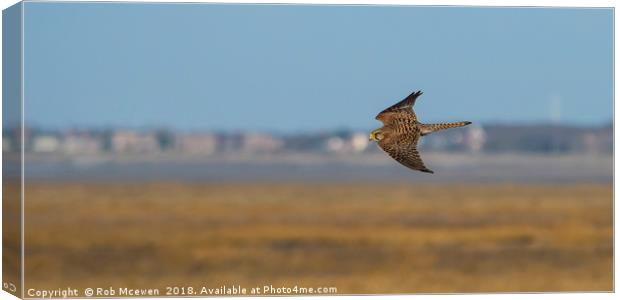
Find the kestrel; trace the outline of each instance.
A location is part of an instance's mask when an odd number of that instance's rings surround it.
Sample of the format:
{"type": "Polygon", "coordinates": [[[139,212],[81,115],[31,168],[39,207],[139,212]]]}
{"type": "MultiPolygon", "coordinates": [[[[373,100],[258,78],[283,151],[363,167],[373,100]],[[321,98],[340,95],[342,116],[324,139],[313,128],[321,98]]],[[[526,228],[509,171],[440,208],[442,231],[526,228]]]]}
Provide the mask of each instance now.
{"type": "Polygon", "coordinates": [[[463,127],[472,123],[467,121],[451,123],[425,124],[418,122],[416,115],[412,108],[416,100],[422,93],[420,90],[411,94],[401,101],[379,113],[375,119],[381,121],[384,126],[371,132],[369,139],[377,142],[380,147],[394,159],[403,165],[411,169],[429,173],[435,173],[426,167],[423,162],[417,149],[417,144],[420,137],[441,130],[452,128],[463,127]]]}

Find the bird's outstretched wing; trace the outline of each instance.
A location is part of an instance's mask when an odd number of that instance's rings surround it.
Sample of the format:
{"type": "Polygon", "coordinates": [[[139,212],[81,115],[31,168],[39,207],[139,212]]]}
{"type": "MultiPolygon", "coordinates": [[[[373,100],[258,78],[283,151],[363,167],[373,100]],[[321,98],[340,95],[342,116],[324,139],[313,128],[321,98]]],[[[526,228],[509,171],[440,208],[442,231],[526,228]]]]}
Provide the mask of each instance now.
{"type": "Polygon", "coordinates": [[[400,134],[385,138],[378,143],[383,150],[394,159],[406,167],[428,173],[435,173],[426,167],[423,162],[417,149],[417,143],[419,139],[419,135],[413,136],[400,134]]]}
{"type": "Polygon", "coordinates": [[[377,115],[375,119],[381,121],[385,125],[389,124],[394,121],[400,119],[407,119],[415,121],[418,120],[412,108],[416,100],[422,93],[421,91],[416,91],[418,92],[414,92],[401,101],[389,107],[382,111],[377,115]]]}

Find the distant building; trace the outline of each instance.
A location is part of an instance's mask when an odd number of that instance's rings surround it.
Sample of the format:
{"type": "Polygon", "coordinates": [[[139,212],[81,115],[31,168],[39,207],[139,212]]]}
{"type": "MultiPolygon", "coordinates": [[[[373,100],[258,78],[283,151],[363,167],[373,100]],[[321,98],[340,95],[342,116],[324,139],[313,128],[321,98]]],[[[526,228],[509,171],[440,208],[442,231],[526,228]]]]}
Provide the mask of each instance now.
{"type": "Polygon", "coordinates": [[[335,136],[327,138],[325,142],[325,148],[328,152],[343,153],[357,153],[362,152],[368,148],[369,142],[368,136],[364,133],[357,132],[343,137],[341,136],[335,136]]]}
{"type": "Polygon", "coordinates": [[[209,155],[215,153],[217,148],[217,137],[213,134],[201,134],[198,133],[194,134],[182,134],[177,136],[176,141],[176,149],[184,153],[191,154],[196,154],[209,155]]]}
{"type": "Polygon", "coordinates": [[[326,150],[330,152],[342,152],[345,148],[345,142],[343,138],[339,137],[331,137],[326,140],[326,150]]]}
{"type": "Polygon", "coordinates": [[[113,152],[120,153],[153,153],[159,151],[159,144],[155,134],[151,133],[140,133],[129,131],[119,131],[113,133],[111,139],[111,147],[113,152]]]}
{"type": "Polygon", "coordinates": [[[486,141],[486,136],[485,132],[483,128],[479,126],[472,125],[467,128],[465,132],[463,137],[463,141],[465,148],[471,152],[475,152],[476,153],[482,151],[483,148],[486,141]]]}
{"type": "Polygon", "coordinates": [[[51,153],[60,151],[61,147],[61,143],[58,137],[50,135],[42,135],[33,137],[32,146],[32,151],[42,153],[51,153]]]}
{"type": "Polygon", "coordinates": [[[284,144],[283,141],[271,135],[265,134],[253,133],[243,134],[242,145],[242,150],[245,152],[249,152],[253,153],[260,152],[273,152],[278,150],[282,148],[284,144]]]}
{"type": "Polygon", "coordinates": [[[608,132],[602,130],[597,132],[591,132],[585,133],[582,137],[582,150],[586,153],[592,154],[613,153],[613,133],[610,129],[608,132]]]}
{"type": "MultiPolygon", "coordinates": [[[[102,139],[98,138],[87,133],[69,133],[64,136],[63,141],[60,147],[64,153],[69,154],[96,154],[101,152],[103,148],[103,143],[102,139]]],[[[54,143],[52,141],[42,141],[43,146],[49,147],[54,143]]]]}
{"type": "Polygon", "coordinates": [[[368,148],[369,142],[369,138],[367,134],[358,132],[353,134],[349,142],[352,150],[354,152],[362,152],[368,148]]]}
{"type": "Polygon", "coordinates": [[[292,135],[288,135],[283,137],[284,144],[284,148],[289,151],[296,152],[316,152],[325,151],[326,144],[325,140],[329,137],[326,133],[320,132],[322,133],[307,133],[292,135]]]}

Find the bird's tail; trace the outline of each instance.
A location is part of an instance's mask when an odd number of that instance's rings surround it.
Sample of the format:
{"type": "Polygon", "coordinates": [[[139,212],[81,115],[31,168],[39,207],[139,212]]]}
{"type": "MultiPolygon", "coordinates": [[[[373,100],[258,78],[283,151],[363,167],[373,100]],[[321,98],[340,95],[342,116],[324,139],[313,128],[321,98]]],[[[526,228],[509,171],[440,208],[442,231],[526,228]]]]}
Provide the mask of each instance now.
{"type": "Polygon", "coordinates": [[[472,123],[468,121],[464,121],[462,122],[447,123],[429,124],[421,124],[421,135],[425,135],[438,131],[452,128],[456,128],[466,126],[472,123]]]}

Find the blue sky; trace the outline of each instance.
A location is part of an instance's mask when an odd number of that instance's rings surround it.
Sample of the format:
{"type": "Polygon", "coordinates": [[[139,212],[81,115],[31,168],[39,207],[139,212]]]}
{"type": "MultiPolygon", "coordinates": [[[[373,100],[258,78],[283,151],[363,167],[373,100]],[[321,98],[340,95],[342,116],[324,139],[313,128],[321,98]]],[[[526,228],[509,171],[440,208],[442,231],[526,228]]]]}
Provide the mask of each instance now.
{"type": "Polygon", "coordinates": [[[25,112],[27,124],[54,128],[120,126],[132,127],[165,126],[177,129],[247,129],[287,131],[344,128],[364,129],[378,127],[375,114],[415,90],[421,89],[425,93],[415,106],[420,121],[529,122],[547,122],[553,119],[566,123],[597,125],[613,119],[612,9],[339,6],[82,3],[25,3],[25,112]]]}

